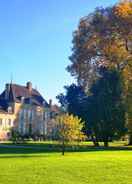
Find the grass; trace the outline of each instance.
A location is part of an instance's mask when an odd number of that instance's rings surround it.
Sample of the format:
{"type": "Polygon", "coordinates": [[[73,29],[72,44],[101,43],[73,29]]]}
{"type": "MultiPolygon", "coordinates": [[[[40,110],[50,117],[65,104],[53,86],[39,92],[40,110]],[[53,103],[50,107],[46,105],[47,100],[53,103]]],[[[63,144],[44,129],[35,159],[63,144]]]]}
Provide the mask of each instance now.
{"type": "MultiPolygon", "coordinates": [[[[32,143],[24,144],[25,148],[0,148],[0,184],[114,184],[132,184],[132,147],[123,147],[124,143],[121,142],[111,143],[111,147],[107,149],[102,148],[93,148],[90,143],[84,143],[80,146],[76,152],[73,152],[71,147],[69,146],[65,155],[62,157],[57,144],[52,145],[52,144],[48,142],[42,143],[32,143]]],[[[5,145],[10,145],[10,142],[5,145]]]]}

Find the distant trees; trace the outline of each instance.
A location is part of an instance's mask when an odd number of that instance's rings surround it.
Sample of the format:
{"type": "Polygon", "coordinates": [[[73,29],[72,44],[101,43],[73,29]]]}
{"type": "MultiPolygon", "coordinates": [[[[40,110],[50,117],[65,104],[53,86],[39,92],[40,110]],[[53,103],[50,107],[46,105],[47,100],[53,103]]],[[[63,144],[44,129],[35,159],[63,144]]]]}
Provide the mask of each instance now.
{"type": "Polygon", "coordinates": [[[82,122],[81,118],[79,118],[76,116],[71,115],[67,114],[63,114],[61,115],[56,118],[55,125],[55,133],[54,133],[57,139],[58,140],[60,141],[62,150],[62,155],[64,155],[65,151],[65,147],[68,142],[79,141],[83,139],[84,139],[84,135],[82,131],[83,126],[83,122],[82,122]]]}

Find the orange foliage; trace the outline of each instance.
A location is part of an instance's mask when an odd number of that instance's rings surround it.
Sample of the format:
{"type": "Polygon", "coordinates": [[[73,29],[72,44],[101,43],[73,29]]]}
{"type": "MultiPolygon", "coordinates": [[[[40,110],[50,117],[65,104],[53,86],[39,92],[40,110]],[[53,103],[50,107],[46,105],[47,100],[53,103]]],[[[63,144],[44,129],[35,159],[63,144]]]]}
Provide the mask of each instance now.
{"type": "Polygon", "coordinates": [[[114,11],[115,15],[116,15],[122,18],[129,19],[127,18],[132,18],[132,0],[126,0],[122,1],[118,4],[116,5],[114,11]]]}

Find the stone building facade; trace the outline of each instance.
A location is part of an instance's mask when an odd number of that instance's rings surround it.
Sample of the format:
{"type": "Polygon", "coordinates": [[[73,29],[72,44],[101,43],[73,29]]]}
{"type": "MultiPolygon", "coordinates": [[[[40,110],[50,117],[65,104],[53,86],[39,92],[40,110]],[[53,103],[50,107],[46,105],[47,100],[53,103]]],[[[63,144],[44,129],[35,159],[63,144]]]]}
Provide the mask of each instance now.
{"type": "Polygon", "coordinates": [[[0,96],[0,140],[6,140],[10,138],[11,136],[11,129],[15,129],[16,130],[22,135],[38,135],[47,136],[49,127],[48,122],[50,122],[50,117],[51,111],[50,104],[46,102],[46,101],[42,96],[37,90],[32,88],[32,84],[33,83],[29,82],[24,86],[23,86],[15,84],[6,84],[5,89],[3,92],[0,96]]]}

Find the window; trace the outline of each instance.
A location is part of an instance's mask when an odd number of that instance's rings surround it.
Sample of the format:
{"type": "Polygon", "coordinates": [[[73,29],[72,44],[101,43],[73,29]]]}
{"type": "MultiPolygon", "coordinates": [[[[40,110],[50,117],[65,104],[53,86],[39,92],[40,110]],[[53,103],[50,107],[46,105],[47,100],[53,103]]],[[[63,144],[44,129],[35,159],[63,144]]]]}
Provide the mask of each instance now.
{"type": "Polygon", "coordinates": [[[8,119],[8,126],[11,126],[11,119],[8,119]]]}
{"type": "Polygon", "coordinates": [[[43,120],[45,120],[45,112],[43,112],[43,120]]]}
{"type": "Polygon", "coordinates": [[[31,120],[34,120],[34,110],[30,111],[32,112],[31,115],[31,120]]]}
{"type": "Polygon", "coordinates": [[[23,109],[23,116],[25,120],[27,117],[27,110],[25,109],[23,109]]]}
{"type": "Polygon", "coordinates": [[[25,98],[25,97],[22,96],[21,99],[21,103],[23,103],[25,98]]]}
{"type": "Polygon", "coordinates": [[[11,135],[11,133],[9,132],[7,132],[7,136],[10,137],[11,135]]]}
{"type": "Polygon", "coordinates": [[[28,120],[31,121],[31,110],[28,110],[28,120]]]}
{"type": "Polygon", "coordinates": [[[0,119],[0,126],[2,126],[2,119],[0,119]]]}
{"type": "Polygon", "coordinates": [[[43,119],[47,120],[50,119],[50,112],[46,111],[45,114],[45,118],[43,119]]]}
{"type": "Polygon", "coordinates": [[[12,107],[8,107],[8,113],[12,113],[12,107]]]}
{"type": "Polygon", "coordinates": [[[28,120],[31,122],[33,119],[33,110],[29,109],[31,110],[28,110],[28,120]]]}
{"type": "Polygon", "coordinates": [[[44,116],[44,120],[47,120],[47,112],[45,112],[44,116]]]}
{"type": "Polygon", "coordinates": [[[20,110],[19,115],[19,120],[21,120],[25,117],[23,117],[23,112],[24,111],[20,110]]]}

